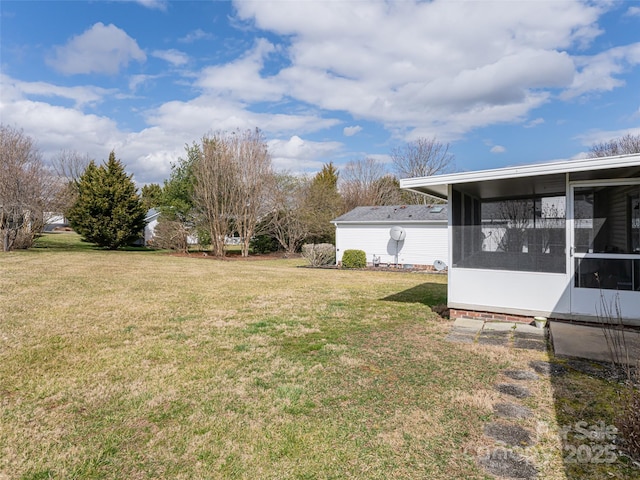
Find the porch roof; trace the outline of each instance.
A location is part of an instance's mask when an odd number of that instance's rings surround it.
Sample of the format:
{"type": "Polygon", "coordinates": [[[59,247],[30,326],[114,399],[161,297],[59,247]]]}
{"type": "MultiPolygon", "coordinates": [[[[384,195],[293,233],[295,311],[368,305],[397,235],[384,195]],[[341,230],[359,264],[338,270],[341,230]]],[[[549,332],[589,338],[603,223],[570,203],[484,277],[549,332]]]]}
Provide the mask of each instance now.
{"type": "Polygon", "coordinates": [[[628,178],[640,176],[640,154],[603,157],[572,160],[566,160],[486,170],[404,179],[400,180],[401,188],[443,199],[447,198],[449,185],[460,185],[464,191],[482,198],[494,197],[505,195],[548,193],[560,193],[565,191],[565,175],[570,174],[571,180],[592,180],[602,178],[628,178]]]}

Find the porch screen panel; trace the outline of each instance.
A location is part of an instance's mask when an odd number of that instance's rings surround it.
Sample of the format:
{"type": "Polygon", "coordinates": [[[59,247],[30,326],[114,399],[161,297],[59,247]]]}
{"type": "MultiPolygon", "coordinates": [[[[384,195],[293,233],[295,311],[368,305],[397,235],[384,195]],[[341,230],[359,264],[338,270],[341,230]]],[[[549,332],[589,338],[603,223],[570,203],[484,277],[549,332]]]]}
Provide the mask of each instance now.
{"type": "Polygon", "coordinates": [[[450,207],[452,211],[452,255],[453,267],[464,267],[468,259],[481,250],[480,225],[480,201],[476,198],[459,191],[454,188],[450,200],[450,207]]]}
{"type": "Polygon", "coordinates": [[[640,254],[640,185],[628,185],[626,186],[612,186],[577,188],[574,194],[574,207],[575,221],[574,233],[576,253],[583,253],[640,254]]]}
{"type": "Polygon", "coordinates": [[[454,263],[454,267],[500,270],[564,273],[566,269],[566,237],[565,233],[566,221],[566,202],[565,195],[557,196],[501,199],[470,202],[462,201],[462,211],[477,205],[473,212],[461,215],[460,221],[463,225],[456,227],[454,222],[454,252],[460,252],[458,261],[454,263]]]}
{"type": "Polygon", "coordinates": [[[575,261],[575,287],[611,290],[623,290],[640,291],[640,185],[612,185],[607,186],[593,186],[574,189],[574,210],[575,218],[574,235],[576,253],[581,254],[575,261]]]}

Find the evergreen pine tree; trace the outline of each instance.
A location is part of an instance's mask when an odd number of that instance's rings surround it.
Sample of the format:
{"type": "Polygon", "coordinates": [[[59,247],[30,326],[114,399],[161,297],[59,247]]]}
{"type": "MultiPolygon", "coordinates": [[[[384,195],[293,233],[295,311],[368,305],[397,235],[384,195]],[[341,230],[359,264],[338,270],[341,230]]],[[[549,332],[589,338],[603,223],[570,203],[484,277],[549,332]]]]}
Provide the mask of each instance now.
{"type": "Polygon", "coordinates": [[[121,162],[115,158],[115,153],[112,151],[106,164],[98,166],[92,161],[77,182],[78,197],[67,216],[72,227],[88,241],[109,249],[115,249],[131,244],[140,237],[145,224],[144,220],[146,213],[131,176],[127,175],[121,162]]]}
{"type": "Polygon", "coordinates": [[[344,203],[337,186],[339,173],[335,166],[331,162],[323,165],[321,171],[316,174],[311,181],[305,200],[305,209],[307,213],[307,221],[310,227],[310,234],[307,241],[311,243],[335,243],[335,227],[329,222],[344,212],[344,203]]]}

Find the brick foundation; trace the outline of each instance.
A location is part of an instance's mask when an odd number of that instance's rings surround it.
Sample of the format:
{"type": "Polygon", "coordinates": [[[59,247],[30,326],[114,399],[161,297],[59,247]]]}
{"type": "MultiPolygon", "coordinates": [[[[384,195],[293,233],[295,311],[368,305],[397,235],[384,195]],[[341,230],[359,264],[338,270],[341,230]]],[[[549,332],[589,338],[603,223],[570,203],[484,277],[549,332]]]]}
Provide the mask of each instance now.
{"type": "Polygon", "coordinates": [[[477,311],[454,309],[450,309],[450,318],[460,318],[475,319],[487,321],[493,321],[514,322],[528,324],[533,321],[533,317],[509,314],[504,314],[492,312],[477,311]]]}

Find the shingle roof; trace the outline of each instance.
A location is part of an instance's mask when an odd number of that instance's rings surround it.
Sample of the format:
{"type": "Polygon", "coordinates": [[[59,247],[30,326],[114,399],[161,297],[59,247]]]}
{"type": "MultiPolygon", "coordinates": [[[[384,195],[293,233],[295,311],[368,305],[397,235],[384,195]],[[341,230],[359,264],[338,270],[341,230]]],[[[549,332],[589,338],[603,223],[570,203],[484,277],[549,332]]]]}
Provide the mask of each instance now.
{"type": "Polygon", "coordinates": [[[349,212],[333,220],[332,223],[352,223],[352,222],[365,223],[426,222],[447,221],[447,204],[435,204],[433,205],[412,205],[390,206],[365,206],[357,207],[349,212]]]}
{"type": "Polygon", "coordinates": [[[152,208],[148,210],[148,211],[145,218],[146,221],[150,221],[152,219],[156,216],[158,216],[160,212],[157,209],[153,208],[152,208]]]}

